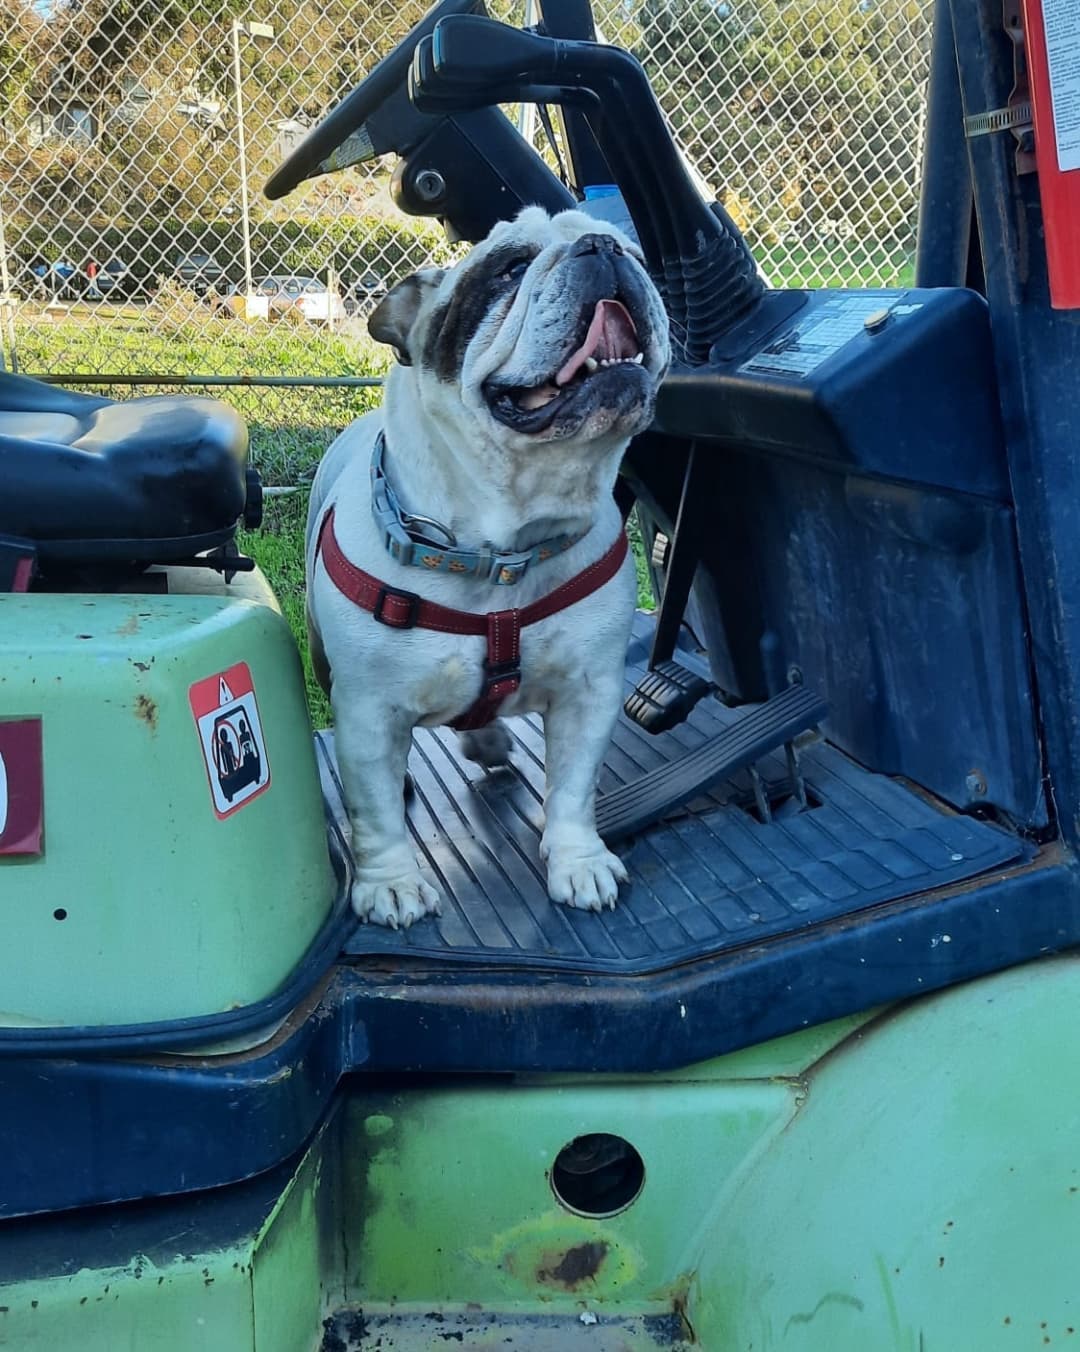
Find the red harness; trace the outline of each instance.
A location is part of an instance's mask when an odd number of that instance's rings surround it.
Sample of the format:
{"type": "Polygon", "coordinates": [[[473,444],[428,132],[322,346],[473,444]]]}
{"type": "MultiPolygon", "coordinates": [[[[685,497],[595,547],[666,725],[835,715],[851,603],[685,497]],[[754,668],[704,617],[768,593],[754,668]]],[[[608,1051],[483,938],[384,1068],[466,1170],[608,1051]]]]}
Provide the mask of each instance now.
{"type": "Polygon", "coordinates": [[[459,731],[484,727],[495,718],[502,703],[520,687],[520,631],[532,625],[592,594],[616,575],[629,550],[626,534],[622,530],[609,550],[598,560],[552,592],[521,609],[509,609],[480,614],[450,608],[426,600],[415,593],[391,587],[355,566],[342,552],[333,530],[333,507],[323,516],[315,556],[321,555],[329,577],[345,597],[374,616],[377,621],[395,629],[423,628],[454,634],[487,636],[483,691],[469,709],[450,724],[459,731]]]}

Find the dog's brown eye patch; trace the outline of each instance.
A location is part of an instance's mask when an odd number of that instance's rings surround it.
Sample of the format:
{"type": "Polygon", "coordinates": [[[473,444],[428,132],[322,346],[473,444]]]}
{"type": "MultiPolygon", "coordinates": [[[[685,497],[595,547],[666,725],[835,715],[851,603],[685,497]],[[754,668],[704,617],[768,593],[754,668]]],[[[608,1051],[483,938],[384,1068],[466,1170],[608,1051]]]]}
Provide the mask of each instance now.
{"type": "Polygon", "coordinates": [[[467,285],[457,285],[449,301],[435,311],[429,321],[423,351],[423,362],[440,380],[450,383],[457,382],[468,345],[494,302],[505,290],[509,271],[522,263],[524,271],[536,255],[536,251],[529,252],[519,244],[507,244],[492,251],[469,268],[467,285]]]}

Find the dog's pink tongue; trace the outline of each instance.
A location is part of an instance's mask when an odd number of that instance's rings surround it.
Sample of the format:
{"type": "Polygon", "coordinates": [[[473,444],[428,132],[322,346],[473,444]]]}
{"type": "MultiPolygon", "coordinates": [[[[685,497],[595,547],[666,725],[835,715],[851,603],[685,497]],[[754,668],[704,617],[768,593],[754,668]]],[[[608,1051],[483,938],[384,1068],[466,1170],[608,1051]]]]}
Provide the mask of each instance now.
{"type": "Polygon", "coordinates": [[[555,380],[557,386],[564,386],[572,379],[590,357],[600,360],[607,360],[635,357],[640,350],[633,320],[624,306],[615,300],[605,299],[598,302],[584,342],[557,373],[555,380]]]}

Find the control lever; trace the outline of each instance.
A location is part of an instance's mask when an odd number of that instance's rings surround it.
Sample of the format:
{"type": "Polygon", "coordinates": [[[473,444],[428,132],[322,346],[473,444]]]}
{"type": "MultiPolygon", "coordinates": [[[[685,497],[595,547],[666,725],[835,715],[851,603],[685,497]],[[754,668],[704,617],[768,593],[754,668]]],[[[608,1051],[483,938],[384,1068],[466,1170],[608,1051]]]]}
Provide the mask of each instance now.
{"type": "Polygon", "coordinates": [[[724,225],[700,197],[674,145],[640,63],[620,49],[589,42],[549,39],[470,14],[442,18],[431,35],[430,50],[413,62],[412,83],[414,95],[439,99],[463,92],[476,101],[482,93],[491,103],[510,94],[523,100],[536,86],[581,89],[593,94],[595,100],[585,115],[625,197],[650,268],[667,304],[676,354],[685,361],[704,362],[717,337],[756,306],[764,290],[753,259],[740,236],[724,225]]]}
{"type": "Polygon", "coordinates": [[[431,49],[435,74],[448,85],[519,84],[523,83],[560,84],[557,73],[567,59],[566,50],[587,44],[568,43],[544,37],[477,16],[464,15],[465,24],[439,22],[431,35],[431,49]]]}
{"type": "MultiPolygon", "coordinates": [[[[418,46],[410,74],[410,93],[417,106],[446,106],[455,94],[476,107],[480,89],[487,101],[526,101],[537,88],[552,88],[531,83],[532,76],[522,76],[509,88],[501,80],[508,69],[520,70],[535,59],[540,72],[548,68],[551,51],[583,48],[602,51],[593,43],[559,43],[498,24],[486,23],[442,34],[439,61],[435,55],[434,35],[418,46]],[[479,62],[473,58],[478,45],[486,55],[479,62]]],[[[612,143],[608,146],[605,158],[616,181],[621,187],[654,278],[663,287],[663,257],[672,247],[662,234],[667,221],[666,206],[639,181],[636,163],[641,147],[635,143],[628,154],[620,144],[612,143]]],[[[597,90],[580,83],[560,86],[560,103],[581,105],[591,128],[602,119],[601,97],[597,90]]],[[[600,86],[610,101],[612,93],[602,81],[600,86]]]]}
{"type": "Polygon", "coordinates": [[[409,101],[418,112],[430,115],[467,111],[496,104],[526,102],[582,107],[598,106],[598,98],[587,90],[536,84],[497,86],[486,81],[469,84],[443,80],[436,72],[431,40],[428,36],[417,45],[408,77],[409,101]]]}

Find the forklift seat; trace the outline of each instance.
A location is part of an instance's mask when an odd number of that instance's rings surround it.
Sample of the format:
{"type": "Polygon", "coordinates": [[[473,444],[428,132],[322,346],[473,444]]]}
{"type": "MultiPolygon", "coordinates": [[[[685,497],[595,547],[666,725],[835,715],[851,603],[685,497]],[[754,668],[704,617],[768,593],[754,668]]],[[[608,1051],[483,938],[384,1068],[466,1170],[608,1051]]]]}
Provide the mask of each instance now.
{"type": "Polygon", "coordinates": [[[43,563],[160,562],[188,557],[232,539],[242,514],[247,525],[257,525],[259,502],[258,473],[247,466],[247,427],[235,411],[217,400],[188,396],[148,396],[120,402],[82,394],[22,376],[0,373],[0,534],[9,544],[22,544],[43,563]]]}

